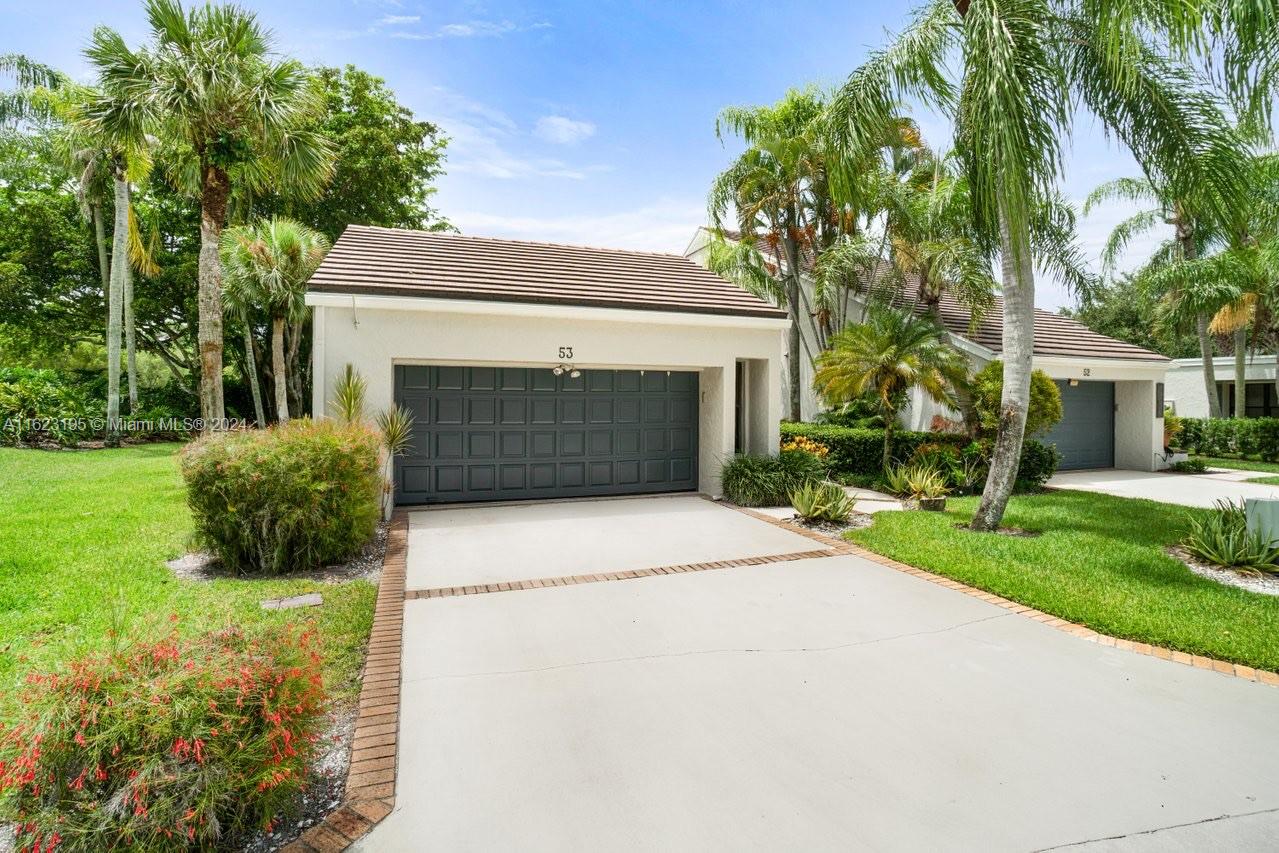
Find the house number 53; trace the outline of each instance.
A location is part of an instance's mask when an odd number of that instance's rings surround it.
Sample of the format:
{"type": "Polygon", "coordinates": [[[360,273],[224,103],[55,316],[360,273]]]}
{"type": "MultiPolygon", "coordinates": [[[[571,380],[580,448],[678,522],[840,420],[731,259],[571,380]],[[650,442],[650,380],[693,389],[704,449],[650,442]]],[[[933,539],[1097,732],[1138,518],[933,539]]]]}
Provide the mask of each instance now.
{"type": "Polygon", "coordinates": [[[566,347],[560,347],[558,351],[558,357],[563,360],[570,360],[574,358],[573,348],[570,346],[566,347]]]}

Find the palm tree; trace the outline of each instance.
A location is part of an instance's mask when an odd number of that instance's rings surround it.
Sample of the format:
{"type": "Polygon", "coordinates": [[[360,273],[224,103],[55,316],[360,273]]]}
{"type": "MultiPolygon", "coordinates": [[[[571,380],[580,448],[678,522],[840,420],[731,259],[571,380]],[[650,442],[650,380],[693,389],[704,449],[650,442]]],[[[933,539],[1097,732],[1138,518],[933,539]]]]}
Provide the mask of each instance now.
{"type": "Polygon", "coordinates": [[[947,332],[933,318],[883,306],[870,308],[865,322],[848,327],[834,336],[831,347],[818,356],[814,385],[832,407],[872,394],[885,423],[882,465],[886,470],[891,461],[892,434],[897,425],[897,416],[910,390],[919,386],[933,401],[952,407],[958,404],[956,392],[967,383],[967,361],[948,342],[947,332]]]}
{"type": "MultiPolygon", "coordinates": [[[[1174,229],[1175,248],[1181,260],[1192,261],[1198,257],[1203,234],[1197,233],[1195,216],[1190,202],[1184,198],[1171,198],[1167,190],[1161,192],[1148,178],[1126,177],[1107,182],[1094,189],[1084,203],[1085,216],[1104,201],[1117,200],[1148,205],[1118,224],[1111,232],[1102,253],[1103,270],[1112,272],[1125,248],[1135,237],[1160,225],[1171,225],[1174,229]]],[[[1216,385],[1213,344],[1209,328],[1210,311],[1199,311],[1193,319],[1198,341],[1210,418],[1222,417],[1221,406],[1216,385]]],[[[1177,300],[1186,293],[1180,289],[1163,294],[1168,300],[1177,300]]]]}
{"type": "MultiPolygon", "coordinates": [[[[1214,26],[1232,69],[1248,67],[1249,57],[1235,54],[1234,46],[1270,40],[1277,28],[1268,11],[1247,18],[1232,4],[1207,22],[1209,7],[1166,0],[1143,4],[1056,3],[1049,0],[932,0],[897,39],[850,76],[831,104],[831,129],[835,143],[848,152],[867,151],[886,126],[902,96],[914,97],[951,114],[979,233],[999,248],[1002,281],[1004,378],[1000,420],[988,479],[971,528],[991,531],[999,526],[1016,478],[1029,399],[1033,339],[1034,275],[1037,258],[1033,225],[1061,174],[1063,146],[1077,101],[1099,118],[1105,128],[1128,146],[1153,180],[1175,186],[1211,186],[1225,207],[1243,194],[1240,179],[1231,172],[1233,133],[1217,125],[1190,73],[1155,50],[1148,39],[1162,37],[1186,52],[1200,48],[1204,24],[1214,26]]],[[[1250,94],[1255,75],[1239,81],[1250,94]]]]}
{"type": "Polygon", "coordinates": [[[725,108],[716,123],[718,136],[726,130],[742,135],[748,147],[713,183],[708,206],[712,223],[721,230],[730,210],[735,211],[742,249],[766,252],[769,257],[750,261],[753,272],[768,271],[767,277],[734,275],[734,269],[715,264],[727,255],[712,250],[712,269],[730,276],[787,309],[791,320],[788,336],[788,368],[789,418],[801,419],[801,324],[805,315],[801,282],[807,238],[810,232],[811,191],[823,167],[814,132],[824,108],[823,98],[814,90],[791,90],[774,106],[725,108]]]}
{"type": "Polygon", "coordinates": [[[135,138],[149,132],[174,143],[175,152],[187,154],[181,182],[198,192],[201,214],[198,286],[201,413],[208,429],[224,417],[222,382],[222,292],[219,247],[233,185],[274,186],[305,196],[316,196],[332,171],[333,153],[328,141],[305,126],[322,106],[313,79],[300,62],[273,59],[271,37],[252,14],[234,5],[202,5],[186,11],[178,0],[146,0],[146,10],[152,37],[151,45],[134,51],[114,29],[96,29],[85,54],[98,73],[106,98],[92,118],[118,137],[135,138]]]}
{"type": "Polygon", "coordinates": [[[221,237],[221,256],[226,278],[226,295],[229,302],[242,313],[245,321],[249,368],[254,374],[253,383],[256,387],[256,370],[252,356],[249,315],[254,308],[265,310],[270,318],[272,331],[272,368],[277,419],[282,423],[289,420],[284,333],[285,322],[305,312],[305,283],[322,261],[329,248],[328,240],[320,233],[289,219],[273,218],[247,226],[237,226],[226,230],[221,237]]]}

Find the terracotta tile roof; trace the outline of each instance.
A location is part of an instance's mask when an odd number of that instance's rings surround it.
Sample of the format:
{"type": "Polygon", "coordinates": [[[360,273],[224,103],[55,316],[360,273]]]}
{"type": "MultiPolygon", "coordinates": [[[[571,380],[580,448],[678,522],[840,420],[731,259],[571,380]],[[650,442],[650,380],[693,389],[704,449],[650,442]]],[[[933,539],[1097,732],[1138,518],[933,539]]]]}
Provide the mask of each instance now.
{"type": "MultiPolygon", "coordinates": [[[[1126,342],[1097,333],[1075,320],[1049,311],[1035,309],[1033,354],[1041,356],[1074,357],[1158,361],[1170,361],[1167,357],[1126,342]]],[[[970,329],[970,312],[948,293],[943,293],[939,306],[941,321],[951,333],[965,338],[997,353],[1002,352],[1002,301],[997,297],[974,329],[970,329]]],[[[899,307],[913,302],[917,284],[912,281],[903,286],[891,301],[899,307]]],[[[724,230],[724,236],[730,240],[740,240],[739,232],[724,230]]],[[[878,279],[886,270],[886,264],[875,271],[878,279]]],[[[811,266],[812,260],[805,254],[805,266],[811,266]]]]}
{"type": "Polygon", "coordinates": [[[353,225],[345,230],[308,284],[308,292],[390,295],[530,303],[546,303],[706,314],[785,318],[785,313],[680,255],[594,248],[353,225]]]}
{"type": "MultiPolygon", "coordinates": [[[[1155,361],[1170,361],[1167,357],[1126,342],[1097,333],[1075,320],[1052,312],[1036,309],[1034,319],[1034,338],[1033,355],[1046,356],[1155,361]]],[[[943,293],[939,306],[940,320],[951,333],[965,338],[998,353],[1002,351],[1002,300],[996,297],[993,304],[982,316],[975,329],[969,329],[970,312],[947,293],[943,293]]],[[[914,296],[895,299],[899,304],[914,296]]]]}

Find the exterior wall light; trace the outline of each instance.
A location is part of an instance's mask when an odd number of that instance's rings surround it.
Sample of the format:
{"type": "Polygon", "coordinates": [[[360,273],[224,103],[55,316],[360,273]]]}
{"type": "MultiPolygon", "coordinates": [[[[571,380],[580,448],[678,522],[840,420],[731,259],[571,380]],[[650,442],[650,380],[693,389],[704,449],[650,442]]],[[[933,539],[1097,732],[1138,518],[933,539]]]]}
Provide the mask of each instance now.
{"type": "Polygon", "coordinates": [[[557,376],[568,374],[570,378],[579,378],[581,375],[581,371],[567,364],[560,364],[552,369],[552,373],[557,376]]]}

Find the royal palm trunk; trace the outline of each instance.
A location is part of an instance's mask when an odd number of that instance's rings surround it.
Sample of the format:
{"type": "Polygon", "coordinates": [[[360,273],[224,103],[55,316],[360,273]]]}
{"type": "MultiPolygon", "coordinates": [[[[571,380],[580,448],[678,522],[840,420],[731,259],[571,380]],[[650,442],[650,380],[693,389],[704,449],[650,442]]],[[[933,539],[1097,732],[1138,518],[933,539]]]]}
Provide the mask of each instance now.
{"type": "Polygon", "coordinates": [[[246,370],[249,378],[256,419],[255,423],[259,427],[264,427],[266,423],[255,357],[251,323],[246,315],[243,319],[246,370]]]}
{"type": "Polygon", "coordinates": [[[1014,228],[1001,213],[1000,223],[1003,314],[1003,382],[999,422],[987,479],[979,507],[971,523],[974,530],[993,531],[998,529],[1017,478],[1029,403],[1033,352],[1034,287],[1033,266],[1029,245],[1029,231],[1025,225],[1014,228]]]}
{"type": "Polygon", "coordinates": [[[1246,356],[1248,331],[1246,326],[1242,326],[1234,332],[1234,378],[1235,396],[1233,416],[1237,418],[1246,418],[1246,356]]]}
{"type": "MultiPolygon", "coordinates": [[[[138,410],[138,390],[136,360],[136,333],[133,301],[134,285],[132,270],[126,254],[123,265],[123,317],[126,371],[130,416],[136,415],[138,410]]],[[[126,181],[125,187],[126,201],[131,208],[131,189],[126,181]]]]}
{"type": "MultiPolygon", "coordinates": [[[[1220,400],[1215,375],[1213,343],[1209,332],[1210,316],[1206,313],[1200,313],[1196,318],[1196,330],[1202,366],[1202,371],[1210,418],[1218,418],[1222,416],[1220,400]]],[[[1197,255],[1194,233],[1194,225],[1179,203],[1176,207],[1176,238],[1179,244],[1183,260],[1194,260],[1197,255]]]]}
{"type": "Polygon", "coordinates": [[[127,252],[128,220],[128,190],[122,162],[114,166],[114,213],[112,257],[107,295],[108,309],[106,340],[108,381],[106,415],[106,443],[113,447],[119,443],[121,343],[122,308],[124,281],[128,263],[127,252]]]}

